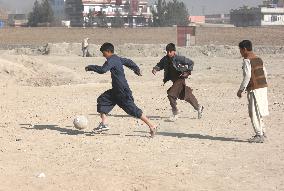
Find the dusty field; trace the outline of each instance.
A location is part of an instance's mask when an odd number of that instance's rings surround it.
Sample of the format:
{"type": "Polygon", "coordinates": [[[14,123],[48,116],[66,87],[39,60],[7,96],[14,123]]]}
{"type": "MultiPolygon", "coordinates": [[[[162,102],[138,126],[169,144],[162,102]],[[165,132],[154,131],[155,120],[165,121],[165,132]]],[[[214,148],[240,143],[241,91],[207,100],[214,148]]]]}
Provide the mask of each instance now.
{"type": "Polygon", "coordinates": [[[9,51],[1,51],[0,56],[0,106],[2,117],[0,124],[0,191],[27,190],[129,190],[159,190],[234,191],[280,191],[284,190],[284,149],[283,145],[284,79],[283,73],[284,55],[263,55],[269,74],[269,91],[270,115],[266,120],[269,138],[265,144],[250,144],[246,141],[253,133],[247,112],[247,102],[245,97],[240,100],[235,96],[242,77],[240,57],[200,56],[193,57],[196,63],[192,78],[187,81],[199,100],[205,107],[204,119],[196,120],[197,114],[190,105],[179,101],[179,107],[182,111],[181,118],[175,122],[169,122],[170,108],[165,93],[170,84],[162,87],[162,72],[155,78],[151,73],[151,69],[160,57],[131,57],[142,69],[144,76],[136,77],[130,70],[126,69],[126,74],[138,106],[159,126],[159,131],[155,139],[149,139],[147,126],[128,116],[119,108],[114,109],[108,121],[111,130],[105,134],[95,135],[90,131],[99,124],[99,117],[96,112],[96,98],[104,91],[110,88],[110,75],[86,74],[83,67],[90,63],[102,64],[104,59],[100,57],[82,58],[76,55],[57,56],[53,55],[45,56],[17,55],[9,51]],[[86,115],[90,122],[89,128],[84,131],[77,131],[72,125],[72,119],[79,114],[86,115]],[[45,178],[38,178],[39,173],[45,173],[45,178]]]}
{"type": "MultiPolygon", "coordinates": [[[[166,27],[164,28],[153,28],[131,29],[105,29],[99,28],[93,29],[71,28],[72,29],[60,28],[8,28],[0,29],[0,41],[1,43],[0,48],[8,44],[42,45],[48,43],[69,42],[67,43],[81,42],[83,38],[89,37],[92,44],[100,44],[107,41],[111,42],[117,45],[126,43],[145,44],[165,44],[171,42],[176,42],[176,27],[166,27]]],[[[211,44],[222,45],[237,45],[242,39],[249,39],[253,41],[255,45],[271,45],[284,46],[284,27],[257,28],[253,27],[249,28],[230,28],[208,27],[199,27],[196,31],[196,39],[197,45],[207,45],[211,44]]]]}

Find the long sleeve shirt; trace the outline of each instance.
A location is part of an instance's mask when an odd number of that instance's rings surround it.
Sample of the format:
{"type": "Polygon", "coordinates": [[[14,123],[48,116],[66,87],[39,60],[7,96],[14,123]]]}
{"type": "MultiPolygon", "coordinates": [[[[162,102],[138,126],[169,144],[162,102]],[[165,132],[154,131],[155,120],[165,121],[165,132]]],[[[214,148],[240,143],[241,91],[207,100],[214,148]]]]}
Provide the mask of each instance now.
{"type": "Polygon", "coordinates": [[[164,83],[165,83],[170,80],[174,81],[178,78],[183,78],[179,75],[186,71],[191,71],[193,70],[194,62],[190,59],[183,56],[181,56],[177,55],[172,58],[167,57],[169,56],[164,56],[160,61],[153,69],[154,69],[157,71],[164,70],[164,83]]]}
{"type": "Polygon", "coordinates": [[[103,74],[109,71],[111,72],[112,83],[112,87],[113,89],[116,93],[120,93],[131,92],[127,81],[125,77],[125,75],[123,65],[129,68],[135,72],[138,76],[140,74],[140,70],[138,66],[131,60],[126,58],[122,58],[116,55],[114,55],[109,58],[107,58],[107,61],[102,65],[104,66],[92,65],[88,66],[91,70],[100,74],[103,74]]]}
{"type": "Polygon", "coordinates": [[[87,48],[89,45],[89,41],[88,43],[89,39],[87,38],[85,38],[82,43],[82,48],[87,48]]]}

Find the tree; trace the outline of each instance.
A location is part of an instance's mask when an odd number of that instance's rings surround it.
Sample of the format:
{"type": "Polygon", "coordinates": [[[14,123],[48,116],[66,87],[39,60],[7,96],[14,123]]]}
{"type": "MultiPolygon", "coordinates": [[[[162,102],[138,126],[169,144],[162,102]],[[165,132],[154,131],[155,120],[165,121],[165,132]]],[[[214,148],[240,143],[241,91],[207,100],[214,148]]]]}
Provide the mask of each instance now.
{"type": "Polygon", "coordinates": [[[82,0],[65,0],[65,7],[66,19],[71,21],[71,26],[82,26],[84,22],[83,13],[83,7],[82,0]]]}
{"type": "Polygon", "coordinates": [[[156,4],[156,10],[152,10],[153,17],[153,21],[152,26],[159,27],[171,26],[176,25],[187,25],[189,24],[188,17],[189,14],[185,4],[176,0],[169,1],[167,4],[165,0],[159,0],[156,4]]]}
{"type": "Polygon", "coordinates": [[[50,0],[43,0],[42,4],[41,5],[42,21],[40,22],[45,23],[52,23],[54,19],[54,14],[52,8],[50,4],[50,0]]]}
{"type": "Polygon", "coordinates": [[[40,23],[42,19],[41,16],[42,16],[41,13],[41,8],[39,3],[38,0],[36,0],[34,3],[33,10],[30,14],[29,12],[28,21],[28,25],[34,27],[36,27],[38,23],[40,23]]]}
{"type": "Polygon", "coordinates": [[[38,26],[39,23],[51,23],[54,21],[54,17],[52,8],[50,4],[49,0],[43,0],[41,4],[36,0],[34,3],[34,5],[33,9],[31,13],[29,13],[28,20],[28,25],[34,27],[38,26]]]}
{"type": "Polygon", "coordinates": [[[153,21],[152,25],[155,27],[160,27],[165,25],[166,24],[165,17],[167,7],[166,7],[167,5],[165,0],[158,0],[158,2],[156,4],[156,10],[152,10],[153,17],[153,21]]]}
{"type": "Polygon", "coordinates": [[[189,24],[188,16],[189,14],[187,9],[184,3],[177,0],[173,0],[173,1],[168,2],[167,7],[167,11],[165,17],[166,17],[165,20],[167,21],[167,25],[169,26],[176,25],[181,25],[185,26],[189,24]]]}

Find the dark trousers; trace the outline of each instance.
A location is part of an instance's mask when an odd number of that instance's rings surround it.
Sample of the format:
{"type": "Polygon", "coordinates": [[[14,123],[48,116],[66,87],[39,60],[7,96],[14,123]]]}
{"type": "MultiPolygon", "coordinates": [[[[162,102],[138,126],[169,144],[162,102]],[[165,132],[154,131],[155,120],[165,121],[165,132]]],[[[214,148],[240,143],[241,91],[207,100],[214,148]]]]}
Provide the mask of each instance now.
{"type": "Polygon", "coordinates": [[[142,110],[137,107],[134,102],[134,99],[131,93],[130,92],[128,93],[122,94],[121,92],[120,94],[116,92],[112,89],[111,89],[109,90],[108,90],[99,96],[97,100],[97,112],[107,114],[117,105],[121,108],[128,114],[132,116],[137,118],[141,118],[142,114],[142,110]]]}
{"type": "Polygon", "coordinates": [[[178,112],[177,105],[177,99],[184,100],[192,105],[195,110],[198,110],[199,106],[198,102],[196,98],[193,94],[192,92],[193,90],[185,84],[185,79],[179,79],[175,81],[174,81],[172,86],[169,88],[167,92],[169,101],[172,108],[173,113],[175,116],[178,112]]]}

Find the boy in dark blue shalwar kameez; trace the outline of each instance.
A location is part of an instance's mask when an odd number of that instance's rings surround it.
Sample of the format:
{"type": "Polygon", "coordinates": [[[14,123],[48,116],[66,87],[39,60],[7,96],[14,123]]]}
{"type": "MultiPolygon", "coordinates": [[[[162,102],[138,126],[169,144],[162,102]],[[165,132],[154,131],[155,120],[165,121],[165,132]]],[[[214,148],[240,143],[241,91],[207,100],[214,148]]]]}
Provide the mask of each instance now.
{"type": "Polygon", "coordinates": [[[144,122],[149,126],[150,130],[151,137],[155,135],[156,128],[143,113],[141,109],[140,109],[135,105],[133,96],[126,79],[123,66],[127,67],[134,71],[138,76],[142,76],[139,67],[131,60],[126,58],[122,58],[114,54],[114,46],[110,43],[105,43],[101,46],[100,50],[103,54],[103,55],[107,60],[102,66],[90,65],[85,68],[86,71],[93,71],[98,73],[103,74],[109,71],[111,72],[112,84],[112,89],[108,90],[99,96],[97,100],[97,110],[101,115],[102,121],[98,127],[94,129],[94,130],[99,132],[109,130],[105,124],[106,120],[106,115],[113,109],[116,104],[121,108],[128,114],[132,116],[140,119],[144,122]]]}

